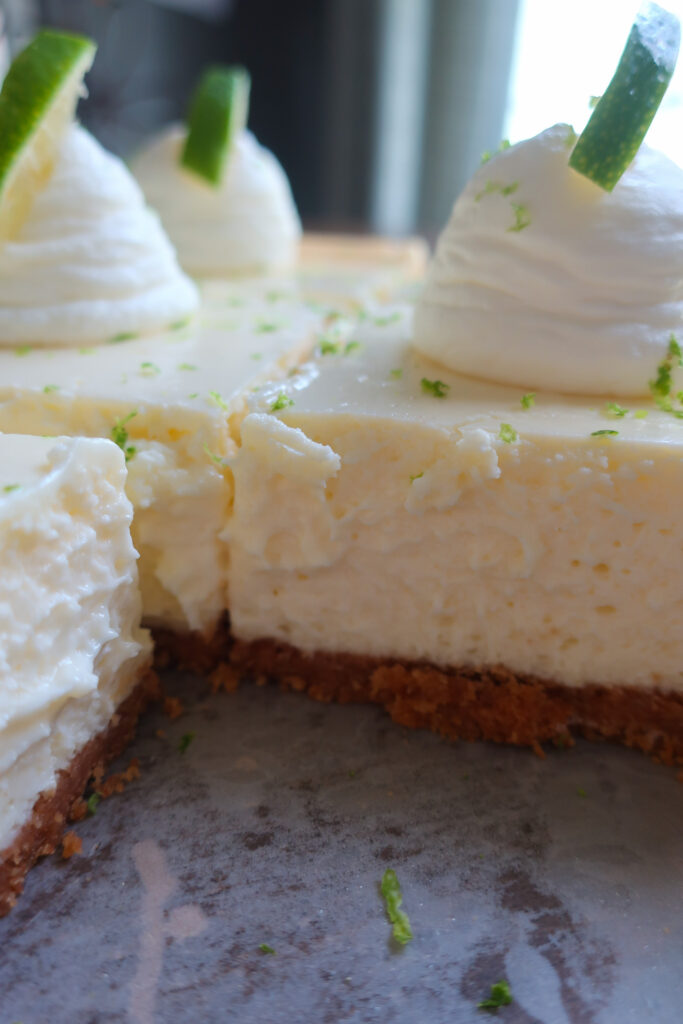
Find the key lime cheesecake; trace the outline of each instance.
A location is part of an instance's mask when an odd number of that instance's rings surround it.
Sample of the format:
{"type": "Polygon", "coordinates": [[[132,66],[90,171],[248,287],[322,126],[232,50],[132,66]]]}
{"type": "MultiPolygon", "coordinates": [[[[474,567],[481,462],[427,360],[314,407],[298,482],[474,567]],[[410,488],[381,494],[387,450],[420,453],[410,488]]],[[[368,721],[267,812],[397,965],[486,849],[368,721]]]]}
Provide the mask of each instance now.
{"type": "Polygon", "coordinates": [[[271,272],[290,268],[296,263],[301,232],[301,225],[287,177],[274,155],[262,146],[246,128],[250,79],[242,68],[212,67],[206,70],[192,98],[187,125],[174,124],[165,129],[132,159],[131,167],[148,200],[158,212],[187,272],[200,277],[271,272]]]}
{"type": "Polygon", "coordinates": [[[0,434],[0,916],[11,908],[22,888],[25,874],[37,858],[52,851],[61,837],[72,803],[79,798],[93,770],[122,749],[131,736],[137,718],[155,685],[150,671],[151,643],[147,631],[140,628],[140,602],[135,551],[130,536],[132,509],[124,490],[126,473],[123,453],[109,440],[51,439],[0,434]]]}
{"type": "Polygon", "coordinates": [[[603,153],[591,152],[591,124],[579,139],[564,125],[500,152],[477,172],[454,207],[417,305],[357,327],[352,357],[323,351],[292,380],[253,395],[233,464],[236,503],[230,525],[229,602],[237,666],[327,699],[377,701],[397,720],[454,736],[534,745],[567,741],[572,731],[619,740],[670,761],[683,757],[683,645],[680,632],[683,531],[678,514],[683,464],[682,350],[683,294],[678,266],[683,234],[683,171],[662,155],[639,145],[647,125],[631,75],[650,82],[648,117],[674,62],[679,30],[638,19],[614,81],[595,111],[603,153]],[[284,396],[276,413],[272,411],[275,392],[284,396]],[[610,181],[616,161],[624,175],[610,181]]]}

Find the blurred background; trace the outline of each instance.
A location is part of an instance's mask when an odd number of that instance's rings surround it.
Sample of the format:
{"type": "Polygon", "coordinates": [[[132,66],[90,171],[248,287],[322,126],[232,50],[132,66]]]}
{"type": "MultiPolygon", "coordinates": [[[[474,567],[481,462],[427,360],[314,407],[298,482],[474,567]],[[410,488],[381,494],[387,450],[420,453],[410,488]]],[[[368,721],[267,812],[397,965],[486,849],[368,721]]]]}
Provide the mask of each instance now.
{"type": "MultiPolygon", "coordinates": [[[[206,62],[244,63],[252,74],[250,128],[279,158],[287,170],[303,220],[310,227],[402,234],[420,232],[432,236],[447,218],[454,199],[486,150],[494,149],[504,137],[516,142],[558,121],[569,121],[579,132],[589,115],[589,97],[600,94],[612,75],[638,6],[634,0],[283,0],[0,0],[6,44],[14,53],[41,24],[80,31],[98,40],[98,57],[88,78],[89,96],[79,109],[83,121],[105,146],[125,157],[160,126],[184,116],[190,92],[206,62]]],[[[647,140],[683,164],[683,59],[647,140]]],[[[664,2],[683,17],[683,0],[664,2]]]]}

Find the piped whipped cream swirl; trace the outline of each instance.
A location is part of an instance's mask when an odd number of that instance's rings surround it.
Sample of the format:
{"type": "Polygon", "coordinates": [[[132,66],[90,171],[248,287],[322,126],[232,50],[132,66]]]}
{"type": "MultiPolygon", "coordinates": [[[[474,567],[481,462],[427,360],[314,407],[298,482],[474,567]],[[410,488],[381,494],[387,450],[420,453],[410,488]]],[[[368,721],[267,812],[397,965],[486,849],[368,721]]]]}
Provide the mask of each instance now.
{"type": "Polygon", "coordinates": [[[65,135],[58,161],[44,189],[38,195],[17,237],[0,245],[0,346],[23,344],[38,345],[74,345],[97,344],[123,333],[137,334],[165,328],[194,311],[198,305],[197,287],[180,270],[173,250],[155,214],[145,204],[143,194],[121,160],[106,151],[84,128],[74,124],[65,135]]]}
{"type": "Polygon", "coordinates": [[[300,221],[285,172],[273,154],[259,144],[249,131],[243,131],[234,142],[223,178],[216,188],[180,166],[179,159],[186,131],[182,125],[171,125],[139,154],[131,166],[150,204],[156,208],[186,270],[197,275],[216,275],[259,272],[290,266],[296,260],[301,231],[300,221]]]}
{"type": "Polygon", "coordinates": [[[439,243],[416,314],[415,346],[424,354],[459,372],[516,386],[581,394],[644,396],[672,332],[683,342],[683,170],[661,153],[643,145],[612,193],[606,193],[567,165],[574,136],[569,125],[557,125],[498,154],[478,170],[457,201],[439,243]]]}

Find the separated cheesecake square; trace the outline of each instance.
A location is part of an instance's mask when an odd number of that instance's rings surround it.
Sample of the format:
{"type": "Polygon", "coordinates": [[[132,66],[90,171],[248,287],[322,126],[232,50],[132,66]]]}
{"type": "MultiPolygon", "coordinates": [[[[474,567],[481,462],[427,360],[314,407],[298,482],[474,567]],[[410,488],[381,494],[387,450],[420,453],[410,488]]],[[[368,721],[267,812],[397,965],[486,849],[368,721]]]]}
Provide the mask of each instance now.
{"type": "Polygon", "coordinates": [[[531,393],[458,375],[417,353],[412,344],[412,311],[404,306],[381,318],[363,321],[339,349],[322,352],[291,379],[256,392],[241,427],[241,447],[231,464],[235,482],[234,512],[228,532],[231,547],[229,601],[239,665],[296,680],[320,696],[377,700],[388,705],[399,720],[428,725],[447,733],[527,743],[563,736],[574,725],[650,748],[683,750],[683,642],[678,624],[683,613],[683,596],[674,566],[683,550],[683,530],[677,510],[683,477],[683,437],[678,420],[653,406],[627,408],[601,399],[531,393]]]}
{"type": "Polygon", "coordinates": [[[53,850],[64,829],[70,807],[81,794],[93,770],[124,747],[154,684],[149,672],[151,645],[148,632],[140,627],[141,601],[138,587],[137,558],[130,536],[132,507],[124,492],[126,473],[123,453],[109,440],[53,439],[0,434],[0,915],[11,908],[22,888],[24,876],[37,857],[53,850]]]}
{"type": "Polygon", "coordinates": [[[108,344],[89,348],[30,348],[0,349],[0,429],[26,433],[98,436],[115,440],[124,453],[128,470],[127,492],[135,510],[133,538],[139,553],[144,616],[148,624],[180,632],[195,631],[210,638],[225,611],[227,551],[221,536],[232,501],[231,477],[221,461],[235,450],[233,422],[244,414],[247,394],[264,378],[279,378],[311,352],[324,318],[301,302],[295,284],[256,279],[250,281],[205,283],[198,322],[175,324],[163,333],[139,337],[113,336],[108,344]]]}

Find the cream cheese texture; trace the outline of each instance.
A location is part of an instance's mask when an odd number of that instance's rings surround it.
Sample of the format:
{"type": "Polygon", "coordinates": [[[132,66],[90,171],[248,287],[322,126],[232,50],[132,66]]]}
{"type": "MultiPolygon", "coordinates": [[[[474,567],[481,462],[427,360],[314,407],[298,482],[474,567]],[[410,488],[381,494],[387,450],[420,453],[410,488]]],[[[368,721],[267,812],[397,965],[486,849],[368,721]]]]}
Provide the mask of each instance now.
{"type": "Polygon", "coordinates": [[[49,439],[0,436],[0,770],[0,851],[8,845],[28,816],[38,794],[54,787],[57,774],[87,742],[109,723],[113,713],[138,680],[139,670],[150,655],[149,636],[139,628],[141,606],[137,583],[136,555],[130,536],[132,509],[124,491],[126,473],[122,453],[108,440],[49,439]]]}
{"type": "Polygon", "coordinates": [[[231,462],[235,481],[234,514],[228,525],[231,629],[239,640],[275,639],[308,651],[342,652],[455,666],[505,665],[509,670],[569,684],[633,685],[683,691],[683,653],[678,623],[683,615],[683,599],[673,564],[683,543],[678,505],[683,498],[683,427],[678,419],[649,406],[644,420],[631,408],[615,421],[601,399],[540,393],[525,407],[522,390],[458,375],[414,352],[409,310],[355,330],[356,348],[318,356],[291,379],[253,394],[252,412],[241,424],[241,446],[231,462]]]}
{"type": "Polygon", "coordinates": [[[235,140],[222,181],[216,188],[180,166],[179,159],[186,131],[182,125],[172,125],[157,138],[132,161],[132,168],[150,204],[158,210],[165,228],[176,248],[183,267],[190,273],[204,276],[266,271],[288,267],[296,261],[301,231],[301,225],[286,175],[276,158],[245,129],[235,140]]]}
{"type": "Polygon", "coordinates": [[[661,153],[644,145],[611,194],[569,168],[568,159],[575,136],[568,125],[557,125],[534,137],[499,153],[477,171],[457,201],[439,243],[416,314],[415,345],[419,351],[458,372],[521,387],[581,394],[646,395],[657,364],[665,353],[671,333],[678,334],[683,325],[683,170],[661,153]]]}
{"type": "Polygon", "coordinates": [[[101,343],[128,332],[141,333],[163,328],[193,312],[198,307],[198,293],[193,283],[180,270],[173,250],[156,216],[145,204],[142,193],[122,161],[103,149],[85,129],[74,124],[66,133],[55,169],[43,190],[38,195],[17,237],[0,246],[0,347],[18,345],[80,345],[101,343]]]}

